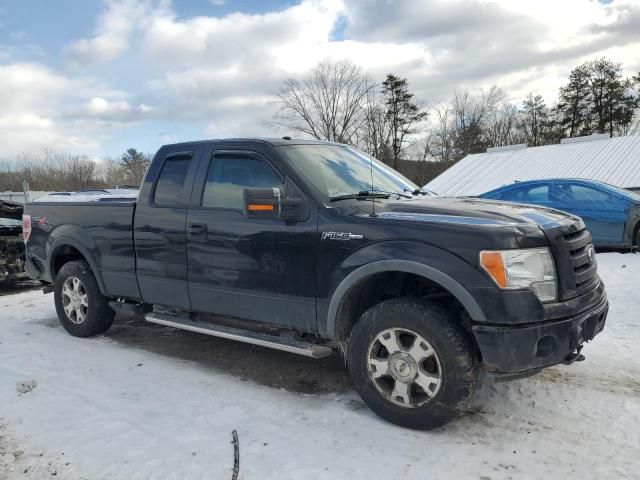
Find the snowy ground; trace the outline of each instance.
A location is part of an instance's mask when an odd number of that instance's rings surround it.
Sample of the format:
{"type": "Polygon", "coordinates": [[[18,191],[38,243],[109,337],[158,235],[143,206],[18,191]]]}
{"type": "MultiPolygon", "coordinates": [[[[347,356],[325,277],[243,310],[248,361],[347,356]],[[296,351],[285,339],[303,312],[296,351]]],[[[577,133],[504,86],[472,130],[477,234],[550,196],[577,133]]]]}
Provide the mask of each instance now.
{"type": "Polygon", "coordinates": [[[640,255],[598,254],[601,275],[606,283],[612,309],[604,332],[583,349],[587,360],[576,365],[552,367],[534,378],[485,386],[478,394],[471,413],[436,432],[416,432],[395,427],[376,418],[354,394],[338,358],[319,361],[123,319],[105,336],[84,341],[67,335],[56,320],[52,298],[35,291],[0,297],[0,479],[44,478],[81,479],[231,479],[233,461],[232,430],[238,431],[240,446],[240,479],[406,479],[640,478],[640,255]],[[17,393],[16,381],[37,380],[37,387],[28,393],[17,393]]]}

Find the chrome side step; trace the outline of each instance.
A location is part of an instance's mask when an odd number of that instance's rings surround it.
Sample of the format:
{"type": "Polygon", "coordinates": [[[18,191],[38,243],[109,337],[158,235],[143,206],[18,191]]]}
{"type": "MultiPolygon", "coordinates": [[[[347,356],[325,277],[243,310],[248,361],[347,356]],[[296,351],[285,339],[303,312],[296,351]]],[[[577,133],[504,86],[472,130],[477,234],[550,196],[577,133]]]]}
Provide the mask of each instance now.
{"type": "Polygon", "coordinates": [[[271,335],[224,326],[210,324],[180,317],[153,312],[144,316],[146,321],[157,324],[237,341],[302,355],[314,358],[322,358],[331,355],[332,349],[328,347],[305,342],[293,339],[279,337],[271,335]]]}

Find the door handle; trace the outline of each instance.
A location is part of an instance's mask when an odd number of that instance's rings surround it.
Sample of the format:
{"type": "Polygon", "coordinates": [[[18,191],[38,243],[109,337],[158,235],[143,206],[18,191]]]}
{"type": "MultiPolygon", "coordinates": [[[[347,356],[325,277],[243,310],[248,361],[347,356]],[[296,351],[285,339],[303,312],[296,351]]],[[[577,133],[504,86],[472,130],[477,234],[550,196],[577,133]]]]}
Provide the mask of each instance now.
{"type": "Polygon", "coordinates": [[[206,232],[206,225],[202,224],[190,224],[186,232],[190,235],[200,235],[206,232]]]}

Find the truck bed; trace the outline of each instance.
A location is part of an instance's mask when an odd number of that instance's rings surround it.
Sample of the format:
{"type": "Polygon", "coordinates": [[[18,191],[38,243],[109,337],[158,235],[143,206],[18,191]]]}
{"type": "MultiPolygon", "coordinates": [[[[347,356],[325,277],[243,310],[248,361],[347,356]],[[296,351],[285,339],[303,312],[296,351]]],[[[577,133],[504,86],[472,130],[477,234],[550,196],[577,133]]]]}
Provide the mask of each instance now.
{"type": "Polygon", "coordinates": [[[51,272],[56,269],[55,261],[47,261],[56,258],[54,254],[61,244],[70,244],[79,251],[89,253],[85,258],[92,258],[95,263],[91,268],[101,273],[99,282],[106,295],[113,297],[121,296],[136,299],[140,297],[136,273],[135,249],[133,235],[133,220],[136,204],[134,199],[108,199],[104,198],[97,201],[34,202],[26,206],[25,213],[31,216],[32,230],[29,246],[29,257],[43,274],[44,280],[51,280],[51,272]]]}

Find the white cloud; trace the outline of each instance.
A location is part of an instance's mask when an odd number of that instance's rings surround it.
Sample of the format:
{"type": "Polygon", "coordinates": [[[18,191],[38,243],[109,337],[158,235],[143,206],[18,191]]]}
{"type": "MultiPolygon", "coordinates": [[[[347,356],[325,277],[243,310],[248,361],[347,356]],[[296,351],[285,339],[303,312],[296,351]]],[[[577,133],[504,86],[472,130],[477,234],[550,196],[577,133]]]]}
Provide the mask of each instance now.
{"type": "Polygon", "coordinates": [[[463,86],[475,88],[495,83],[511,89],[510,93],[519,99],[529,90],[537,90],[548,98],[553,98],[573,67],[586,60],[609,55],[631,68],[638,62],[635,52],[640,44],[640,6],[635,0],[617,0],[608,6],[592,0],[540,0],[534,1],[492,0],[440,0],[408,2],[349,0],[346,7],[349,23],[347,34],[356,41],[365,44],[382,39],[396,47],[396,51],[406,51],[409,43],[424,53],[401,66],[399,73],[408,76],[413,86],[427,99],[436,99],[450,94],[453,89],[463,86]]]}
{"type": "MultiPolygon", "coordinates": [[[[97,18],[92,36],[74,41],[65,51],[72,73],[18,62],[19,50],[0,47],[0,61],[15,63],[0,67],[0,134],[5,150],[21,151],[34,144],[58,148],[95,147],[123,127],[155,119],[176,125],[181,137],[189,129],[195,138],[202,135],[222,136],[265,135],[272,133],[264,122],[272,117],[274,95],[286,77],[304,75],[320,61],[346,59],[358,64],[380,81],[388,71],[407,77],[418,98],[432,103],[446,99],[458,88],[480,89],[495,84],[504,88],[518,102],[530,91],[543,94],[550,104],[573,67],[584,61],[605,55],[624,64],[629,75],[640,70],[640,4],[635,0],[616,0],[606,6],[594,0],[438,0],[404,1],[380,0],[305,0],[276,11],[260,14],[234,13],[214,17],[216,10],[204,8],[202,16],[179,16],[167,0],[105,0],[104,12],[97,18]],[[98,63],[119,68],[124,65],[132,75],[113,76],[109,86],[89,75],[98,63]],[[347,19],[346,27],[336,40],[334,28],[347,19]]],[[[178,138],[163,125],[162,139],[178,138]]]]}
{"type": "Polygon", "coordinates": [[[66,54],[72,66],[83,68],[102,63],[106,63],[115,60],[129,49],[132,36],[137,30],[145,28],[147,21],[157,13],[162,14],[167,7],[167,3],[162,0],[158,2],[151,0],[106,0],[106,10],[99,16],[94,36],[78,40],[67,47],[66,54]]]}
{"type": "Polygon", "coordinates": [[[147,105],[142,103],[135,106],[131,105],[129,101],[125,100],[111,100],[100,97],[93,97],[84,103],[82,107],[76,114],[84,114],[89,118],[115,123],[126,123],[139,121],[150,115],[154,109],[147,105]]]}
{"type": "Polygon", "coordinates": [[[85,153],[95,152],[108,131],[105,127],[116,127],[140,121],[154,113],[152,108],[144,104],[131,105],[129,101],[122,99],[123,93],[102,86],[91,79],[77,76],[66,76],[41,65],[30,63],[13,63],[0,66],[0,143],[2,147],[0,158],[10,158],[23,152],[49,148],[85,153]],[[103,96],[90,97],[96,94],[103,96]]]}

